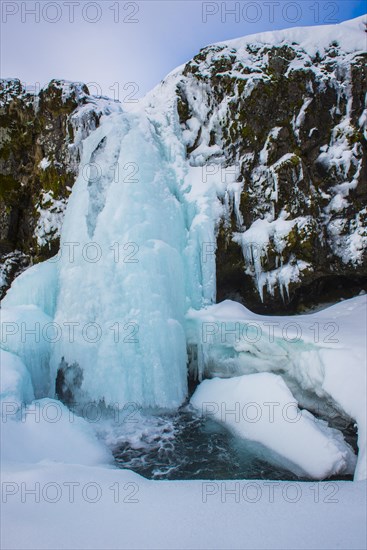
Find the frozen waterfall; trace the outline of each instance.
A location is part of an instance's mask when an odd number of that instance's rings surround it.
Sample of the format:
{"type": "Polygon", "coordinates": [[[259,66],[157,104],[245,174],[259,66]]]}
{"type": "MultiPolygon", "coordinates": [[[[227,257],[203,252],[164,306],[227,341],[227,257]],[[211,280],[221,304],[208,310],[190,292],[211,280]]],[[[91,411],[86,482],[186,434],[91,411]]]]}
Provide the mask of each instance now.
{"type": "MultiPolygon", "coordinates": [[[[73,187],[64,221],[59,255],[48,262],[30,269],[18,279],[3,302],[5,314],[8,306],[31,304],[51,317],[41,318],[41,338],[46,339],[46,349],[42,345],[43,363],[50,364],[49,385],[45,384],[44,368],[41,381],[33,375],[36,395],[43,396],[46,388],[52,397],[60,365],[64,371],[64,383],[72,386],[73,398],[80,402],[91,400],[121,407],[128,402],[134,402],[146,407],[177,407],[187,396],[187,361],[184,316],[190,306],[199,307],[215,299],[215,261],[210,256],[202,267],[201,256],[202,240],[214,242],[213,222],[208,215],[206,227],[202,215],[197,225],[198,210],[188,199],[190,188],[185,181],[184,164],[184,147],[180,145],[171,127],[170,148],[166,147],[159,134],[167,131],[167,124],[153,123],[145,113],[120,113],[109,116],[84,142],[79,175],[73,187]]],[[[28,364],[27,353],[34,350],[28,336],[10,351],[18,353],[28,364]]]]}

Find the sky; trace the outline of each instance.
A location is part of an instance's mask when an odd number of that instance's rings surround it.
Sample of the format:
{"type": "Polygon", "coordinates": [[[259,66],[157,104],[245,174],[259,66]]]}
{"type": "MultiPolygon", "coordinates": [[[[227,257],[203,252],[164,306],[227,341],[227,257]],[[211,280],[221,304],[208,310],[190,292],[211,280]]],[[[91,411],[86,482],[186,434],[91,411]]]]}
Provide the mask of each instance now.
{"type": "Polygon", "coordinates": [[[161,81],[165,75],[194,56],[201,48],[209,44],[263,31],[299,26],[336,23],[362,15],[367,11],[367,0],[264,0],[230,1],[172,0],[115,1],[62,0],[16,1],[1,0],[1,37],[0,74],[1,78],[18,77],[28,86],[41,87],[53,78],[87,82],[92,94],[109,96],[122,100],[139,98],[161,81]]]}

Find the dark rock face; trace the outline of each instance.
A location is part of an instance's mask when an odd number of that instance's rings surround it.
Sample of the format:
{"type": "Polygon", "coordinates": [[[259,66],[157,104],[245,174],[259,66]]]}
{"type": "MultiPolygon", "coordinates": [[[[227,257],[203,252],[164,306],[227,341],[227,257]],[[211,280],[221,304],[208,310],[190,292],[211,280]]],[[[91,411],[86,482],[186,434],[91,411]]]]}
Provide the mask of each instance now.
{"type": "Polygon", "coordinates": [[[14,277],[31,264],[48,258],[57,253],[62,220],[68,197],[78,171],[82,139],[98,126],[100,118],[106,112],[109,101],[93,98],[84,84],[54,80],[37,94],[27,91],[19,80],[0,80],[0,260],[0,297],[4,294],[14,277]]]}
{"type": "Polygon", "coordinates": [[[366,133],[367,53],[345,54],[334,41],[328,48],[312,57],[296,44],[269,46],[262,44],[249,44],[238,49],[220,45],[206,47],[186,65],[177,86],[177,108],[179,120],[186,137],[188,161],[194,166],[220,165],[223,173],[227,167],[235,170],[240,192],[226,191],[222,199],[227,206],[227,215],[219,223],[217,245],[217,299],[234,298],[257,312],[280,312],[299,311],[321,299],[326,301],[351,296],[367,286],[367,191],[366,178],[367,148],[366,133]]]}
{"type": "Polygon", "coordinates": [[[78,392],[81,386],[83,378],[83,372],[77,364],[68,365],[63,358],[57,373],[55,385],[55,392],[58,399],[68,406],[74,404],[76,396],[75,393],[78,392]]]}

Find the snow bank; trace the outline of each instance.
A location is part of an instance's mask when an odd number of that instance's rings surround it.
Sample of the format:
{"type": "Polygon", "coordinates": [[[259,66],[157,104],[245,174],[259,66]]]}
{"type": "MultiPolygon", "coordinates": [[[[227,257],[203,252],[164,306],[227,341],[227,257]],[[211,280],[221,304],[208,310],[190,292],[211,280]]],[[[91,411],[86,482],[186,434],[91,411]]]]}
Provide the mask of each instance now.
{"type": "Polygon", "coordinates": [[[250,439],[262,444],[284,458],[287,466],[297,474],[304,473],[314,479],[321,479],[338,474],[354,472],[356,458],[351,448],[345,443],[342,435],[339,431],[329,428],[325,422],[318,420],[308,411],[300,411],[297,402],[281,377],[270,373],[261,373],[226,379],[217,378],[203,381],[196,390],[190,403],[204,414],[208,414],[227,425],[234,433],[246,439],[250,439]]]}
{"type": "Polygon", "coordinates": [[[1,507],[2,547],[9,549],[56,550],[76,548],[89,550],[105,548],[114,549],[205,549],[262,550],[276,548],[291,550],[310,548],[324,549],[341,548],[366,549],[365,519],[366,515],[366,482],[298,483],[256,481],[160,482],[149,481],[130,471],[49,463],[25,467],[20,464],[3,471],[2,478],[4,500],[1,507]],[[40,500],[35,504],[35,496],[24,492],[35,488],[38,482],[40,500]]]}
{"type": "Polygon", "coordinates": [[[245,48],[246,44],[257,44],[278,45],[284,43],[291,43],[300,45],[308,54],[315,55],[317,51],[321,52],[330,46],[333,41],[337,41],[343,52],[351,53],[357,51],[365,51],[366,47],[365,30],[366,14],[348,21],[344,21],[335,25],[325,25],[301,27],[297,27],[266,32],[249,35],[236,39],[218,43],[218,45],[224,45],[232,48],[239,49],[245,48]]]}
{"type": "Polygon", "coordinates": [[[1,429],[1,461],[3,465],[7,464],[23,463],[32,464],[44,461],[53,461],[63,463],[89,465],[106,464],[112,461],[112,457],[103,443],[98,441],[91,425],[85,420],[73,414],[59,401],[48,399],[35,401],[30,405],[19,410],[20,417],[8,409],[3,411],[1,429]]]}
{"type": "Polygon", "coordinates": [[[312,314],[297,316],[265,316],[254,314],[242,305],[228,300],[199,311],[190,310],[187,316],[188,342],[197,347],[199,377],[227,377],[260,372],[280,373],[296,395],[298,402],[303,406],[308,406],[307,395],[311,394],[332,401],[336,407],[357,422],[359,454],[355,479],[365,479],[367,475],[366,468],[366,370],[367,296],[359,296],[312,314]]]}

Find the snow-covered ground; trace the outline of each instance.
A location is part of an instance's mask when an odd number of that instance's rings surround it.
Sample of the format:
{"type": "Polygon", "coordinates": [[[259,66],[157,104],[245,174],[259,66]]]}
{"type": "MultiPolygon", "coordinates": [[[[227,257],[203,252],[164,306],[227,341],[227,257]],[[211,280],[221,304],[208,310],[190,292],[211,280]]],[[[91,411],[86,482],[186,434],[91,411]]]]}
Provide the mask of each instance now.
{"type": "Polygon", "coordinates": [[[1,547],[5,549],[129,549],[251,549],[366,549],[366,482],[310,483],[244,482],[160,482],[148,481],[132,472],[101,467],[48,463],[34,465],[24,464],[6,469],[2,475],[2,484],[8,483],[7,490],[16,494],[7,496],[7,502],[1,504],[1,547]],[[41,495],[40,501],[36,503],[34,495],[24,493],[28,489],[34,489],[38,482],[41,495]]]}

